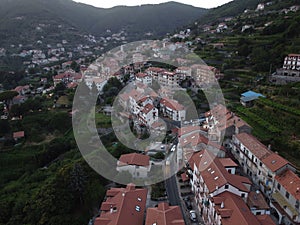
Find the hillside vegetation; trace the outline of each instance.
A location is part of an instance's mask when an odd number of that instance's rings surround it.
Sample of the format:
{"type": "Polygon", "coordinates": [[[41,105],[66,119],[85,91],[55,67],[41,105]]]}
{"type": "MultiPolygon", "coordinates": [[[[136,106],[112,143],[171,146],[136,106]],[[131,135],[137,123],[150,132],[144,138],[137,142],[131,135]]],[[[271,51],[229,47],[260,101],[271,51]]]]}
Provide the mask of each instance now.
{"type": "Polygon", "coordinates": [[[132,7],[128,7],[122,6],[109,9],[96,8],[88,5],[74,2],[70,0],[7,0],[0,1],[0,39],[6,41],[0,44],[0,47],[6,44],[32,44],[43,37],[47,39],[53,36],[58,38],[76,41],[78,34],[90,34],[98,36],[106,35],[109,29],[113,34],[125,30],[131,40],[146,38],[145,33],[151,32],[154,37],[160,36],[172,31],[176,28],[192,22],[202,16],[206,11],[205,9],[197,8],[190,6],[173,2],[165,3],[157,5],[147,5],[132,7]],[[42,28],[37,30],[38,27],[42,28]]]}
{"type": "Polygon", "coordinates": [[[230,109],[238,114],[250,124],[253,128],[254,135],[258,137],[263,143],[267,145],[271,144],[273,150],[278,152],[287,158],[300,168],[300,118],[299,114],[300,106],[300,88],[299,83],[292,83],[287,85],[279,86],[274,85],[269,82],[269,75],[282,67],[285,56],[292,53],[300,54],[300,11],[293,11],[289,8],[300,3],[299,1],[291,0],[259,1],[242,1],[236,0],[212,10],[193,28],[193,36],[190,40],[200,39],[202,42],[195,42],[196,52],[201,57],[209,64],[221,69],[225,76],[220,82],[227,104],[230,109]],[[243,108],[239,102],[240,94],[249,90],[253,90],[263,94],[268,98],[261,99],[251,108],[243,108]],[[220,23],[225,23],[228,28],[217,32],[217,29],[220,23]],[[265,3],[265,10],[256,10],[258,3],[265,3]],[[225,46],[220,49],[212,46],[217,43],[221,43],[225,46]],[[203,31],[206,26],[210,27],[209,31],[203,31]]]}

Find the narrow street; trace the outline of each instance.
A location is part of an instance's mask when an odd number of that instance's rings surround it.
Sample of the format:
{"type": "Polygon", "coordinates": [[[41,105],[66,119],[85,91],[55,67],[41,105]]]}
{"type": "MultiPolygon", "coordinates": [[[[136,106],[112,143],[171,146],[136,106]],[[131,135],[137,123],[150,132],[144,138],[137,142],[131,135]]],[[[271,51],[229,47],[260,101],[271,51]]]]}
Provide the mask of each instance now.
{"type": "Polygon", "coordinates": [[[185,214],[182,203],[178,188],[177,179],[176,180],[176,175],[173,175],[173,176],[165,181],[166,189],[167,194],[170,205],[175,206],[173,205],[178,205],[181,209],[185,222],[186,225],[188,225],[189,220],[185,215],[185,214]]]}

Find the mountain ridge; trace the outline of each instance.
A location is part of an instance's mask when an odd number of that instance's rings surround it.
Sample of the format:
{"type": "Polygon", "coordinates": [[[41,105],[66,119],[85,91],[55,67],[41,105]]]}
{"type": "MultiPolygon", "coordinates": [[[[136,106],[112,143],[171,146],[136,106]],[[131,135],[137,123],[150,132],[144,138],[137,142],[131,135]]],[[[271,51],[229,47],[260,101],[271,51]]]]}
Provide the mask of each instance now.
{"type": "Polygon", "coordinates": [[[66,29],[75,28],[78,32],[100,36],[105,34],[108,29],[114,32],[118,32],[125,28],[128,33],[133,36],[141,36],[149,31],[156,36],[161,36],[195,20],[201,17],[207,10],[175,2],[162,3],[157,5],[129,6],[119,6],[108,9],[100,8],[81,3],[78,3],[71,0],[53,0],[49,1],[43,0],[4,0],[0,2],[0,33],[6,33],[5,39],[9,39],[9,36],[16,35],[18,30],[23,35],[33,34],[32,30],[40,24],[48,24],[57,26],[61,23],[67,27],[66,29]]]}

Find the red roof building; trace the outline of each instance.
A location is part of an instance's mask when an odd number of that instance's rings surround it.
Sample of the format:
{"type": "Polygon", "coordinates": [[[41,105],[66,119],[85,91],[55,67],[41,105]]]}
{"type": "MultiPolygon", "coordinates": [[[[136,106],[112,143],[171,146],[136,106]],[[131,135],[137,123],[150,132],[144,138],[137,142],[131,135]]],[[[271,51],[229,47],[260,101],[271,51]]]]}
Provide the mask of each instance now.
{"type": "Polygon", "coordinates": [[[127,154],[121,155],[120,159],[119,160],[118,166],[129,165],[142,166],[147,167],[145,166],[149,166],[150,162],[150,158],[149,156],[135,153],[130,153],[132,154],[127,154]]]}
{"type": "Polygon", "coordinates": [[[148,208],[147,211],[146,221],[145,225],[185,225],[181,211],[181,209],[177,206],[169,206],[169,204],[164,202],[158,204],[158,207],[154,208],[148,208]]]}
{"type": "Polygon", "coordinates": [[[246,133],[239,133],[241,134],[234,135],[232,141],[232,149],[231,151],[234,156],[239,162],[242,167],[243,171],[249,175],[253,181],[259,185],[262,192],[266,194],[271,194],[271,191],[274,185],[275,176],[279,174],[286,169],[295,170],[294,166],[286,160],[277,154],[271,151],[270,147],[267,147],[263,144],[256,138],[250,134],[246,133]],[[245,159],[247,161],[245,164],[245,159]]]}
{"type": "Polygon", "coordinates": [[[107,191],[107,199],[102,204],[100,210],[100,216],[96,218],[94,225],[126,225],[130,224],[139,225],[143,225],[144,221],[144,217],[146,204],[147,194],[147,189],[136,189],[135,184],[128,184],[126,188],[113,188],[107,191]]]}
{"type": "Polygon", "coordinates": [[[14,132],[13,134],[13,138],[16,140],[20,139],[25,137],[25,132],[23,131],[17,131],[19,132],[14,132]]]}
{"type": "Polygon", "coordinates": [[[197,182],[204,183],[200,189],[207,190],[207,194],[212,194],[217,193],[221,190],[225,191],[226,190],[230,191],[240,196],[247,198],[252,182],[248,178],[229,173],[222,164],[219,159],[214,154],[206,150],[204,150],[193,154],[189,162],[189,164],[192,168],[194,172],[193,180],[195,184],[194,188],[197,189],[197,182]]]}
{"type": "Polygon", "coordinates": [[[217,215],[216,217],[216,224],[229,225],[265,225],[267,220],[269,222],[268,225],[275,225],[270,216],[268,215],[259,216],[259,217],[255,216],[247,206],[242,198],[236,195],[226,191],[212,198],[212,202],[214,207],[214,210],[209,211],[209,215],[214,215],[215,211],[217,215]]]}

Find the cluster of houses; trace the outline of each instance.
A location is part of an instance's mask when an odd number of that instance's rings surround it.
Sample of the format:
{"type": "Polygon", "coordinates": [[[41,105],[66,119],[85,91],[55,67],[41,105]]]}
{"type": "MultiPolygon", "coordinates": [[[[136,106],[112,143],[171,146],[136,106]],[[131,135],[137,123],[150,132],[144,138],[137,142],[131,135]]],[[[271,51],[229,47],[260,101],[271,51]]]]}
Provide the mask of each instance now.
{"type": "Polygon", "coordinates": [[[64,84],[67,88],[73,88],[77,87],[77,86],[82,80],[82,75],[81,73],[77,73],[74,71],[70,69],[62,73],[56,75],[52,77],[53,79],[54,87],[55,87],[60,83],[64,84]]]}
{"type": "MultiPolygon", "coordinates": [[[[183,152],[183,159],[187,166],[187,172],[190,184],[195,197],[196,205],[205,224],[210,225],[276,225],[270,214],[276,216],[280,224],[290,225],[300,224],[300,179],[297,175],[295,167],[276,152],[272,152],[271,147],[263,144],[251,134],[251,128],[248,124],[221,105],[218,105],[206,114],[206,121],[202,127],[192,125],[179,128],[176,131],[179,142],[178,146],[183,152]],[[223,132],[227,140],[225,146],[221,146],[218,141],[214,141],[209,138],[210,131],[217,132],[223,132]],[[223,123],[227,125],[219,125],[223,123]]],[[[134,153],[120,156],[117,166],[117,171],[129,171],[133,177],[146,177],[151,168],[151,161],[149,156],[134,153]]],[[[114,222],[100,223],[104,220],[111,221],[115,218],[112,214],[123,213],[114,201],[114,197],[109,195],[101,207],[101,215],[96,220],[95,224],[120,224],[114,222]]],[[[152,218],[154,211],[166,219],[165,211],[172,211],[182,218],[182,214],[165,203],[161,203],[158,207],[147,209],[146,224],[169,224],[157,217],[152,218]]],[[[136,215],[140,211],[142,215],[146,208],[140,200],[128,208],[135,211],[129,215],[136,215]]],[[[128,189],[119,189],[112,192],[124,197],[129,195],[124,191],[128,189]]],[[[142,220],[135,224],[143,224],[142,220]]]]}
{"type": "Polygon", "coordinates": [[[136,83],[133,88],[130,92],[123,93],[119,95],[119,99],[120,105],[130,113],[132,117],[138,121],[141,124],[147,127],[152,127],[152,125],[158,122],[159,118],[159,114],[174,121],[180,122],[185,120],[186,116],[186,110],[184,106],[177,101],[173,99],[167,97],[162,94],[159,95],[153,91],[149,90],[147,93],[147,86],[142,83],[136,83]]]}
{"type": "Polygon", "coordinates": [[[146,208],[147,195],[148,191],[146,188],[138,188],[133,184],[128,184],[126,188],[112,188],[106,192],[106,199],[101,205],[100,210],[100,214],[95,220],[94,225],[126,225],[130,224],[139,225],[168,225],[172,224],[181,225],[185,225],[181,210],[179,206],[171,206],[166,202],[162,202],[157,205],[157,207],[151,208],[146,208]]]}
{"type": "Polygon", "coordinates": [[[207,130],[219,130],[225,134],[229,141],[227,147],[226,157],[222,154],[217,154],[213,151],[201,148],[200,152],[194,152],[188,162],[192,177],[190,181],[197,205],[200,211],[205,224],[220,224],[224,225],[228,224],[275,224],[270,217],[271,211],[275,213],[280,224],[300,224],[300,212],[299,208],[300,194],[300,179],[296,173],[296,168],[289,162],[283,158],[277,153],[271,151],[270,146],[267,147],[251,135],[251,127],[245,122],[227,110],[225,118],[219,116],[217,112],[222,112],[222,106],[218,106],[206,114],[208,116],[207,120],[212,121],[207,130]],[[219,127],[224,119],[228,125],[219,127]]]}
{"type": "MultiPolygon", "coordinates": [[[[296,12],[300,9],[300,5],[293,5],[287,8],[283,8],[279,10],[270,10],[269,7],[275,2],[267,2],[265,3],[259,3],[254,10],[246,9],[244,11],[244,15],[241,16],[247,18],[249,18],[247,19],[258,17],[262,15],[263,14],[287,14],[291,12],[296,12]]],[[[206,24],[201,27],[202,31],[205,33],[213,34],[226,32],[228,31],[232,31],[233,27],[233,23],[228,23],[235,19],[235,22],[239,22],[237,18],[229,17],[226,18],[225,18],[219,23],[215,25],[206,24]]],[[[246,31],[251,28],[254,29],[258,30],[262,30],[266,27],[267,27],[274,22],[270,21],[266,23],[265,22],[264,26],[259,27],[255,27],[255,24],[243,24],[241,31],[242,33],[246,31]]]]}
{"type": "Polygon", "coordinates": [[[282,68],[277,69],[276,72],[271,75],[270,80],[272,82],[278,84],[284,84],[294,82],[299,82],[300,80],[300,54],[289,54],[289,55],[285,57],[284,62],[282,68]]]}

